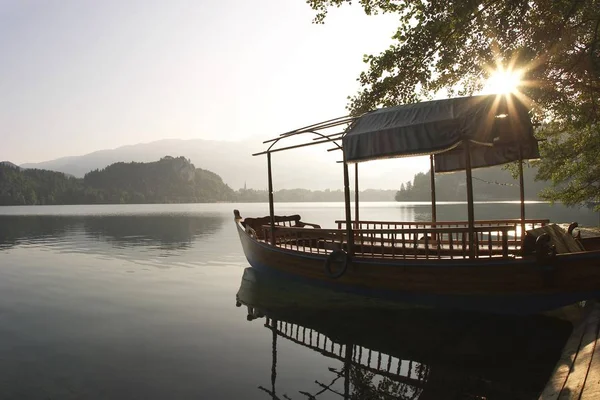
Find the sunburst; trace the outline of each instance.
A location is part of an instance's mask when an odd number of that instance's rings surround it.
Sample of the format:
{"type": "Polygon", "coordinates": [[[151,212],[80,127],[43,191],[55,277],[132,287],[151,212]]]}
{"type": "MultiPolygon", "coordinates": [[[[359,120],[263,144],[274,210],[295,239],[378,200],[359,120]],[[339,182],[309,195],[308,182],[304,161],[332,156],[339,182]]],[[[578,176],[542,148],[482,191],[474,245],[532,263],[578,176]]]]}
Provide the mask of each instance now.
{"type": "Polygon", "coordinates": [[[483,92],[486,94],[516,94],[519,90],[519,88],[522,84],[522,79],[523,75],[521,71],[508,68],[506,69],[500,67],[491,73],[484,85],[483,92]]]}

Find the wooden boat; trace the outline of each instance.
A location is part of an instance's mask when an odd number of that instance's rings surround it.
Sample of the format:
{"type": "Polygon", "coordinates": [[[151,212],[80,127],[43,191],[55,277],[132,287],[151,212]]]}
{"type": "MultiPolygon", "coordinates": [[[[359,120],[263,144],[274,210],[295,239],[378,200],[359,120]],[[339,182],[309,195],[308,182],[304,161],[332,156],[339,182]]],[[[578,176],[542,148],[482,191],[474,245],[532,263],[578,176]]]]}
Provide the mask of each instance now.
{"type": "Polygon", "coordinates": [[[600,295],[600,247],[598,242],[573,236],[575,223],[566,232],[545,220],[525,219],[522,161],[539,157],[527,106],[513,96],[493,95],[441,100],[381,109],[356,117],[343,117],[288,132],[268,141],[270,147],[262,153],[267,155],[270,216],[244,219],[236,209],[234,217],[244,252],[251,266],[265,272],[340,290],[431,307],[442,307],[505,313],[534,313],[557,308],[600,295]],[[323,229],[317,224],[304,222],[299,215],[283,216],[275,214],[271,170],[271,153],[322,143],[334,144],[343,154],[346,219],[338,222],[337,229],[323,229]],[[354,219],[351,213],[348,164],[355,163],[355,176],[358,177],[358,163],[383,158],[430,154],[432,190],[432,222],[392,221],[365,221],[359,219],[358,182],[356,178],[354,219]],[[506,163],[517,160],[520,167],[521,201],[521,218],[508,220],[474,220],[471,169],[506,163]],[[434,173],[466,170],[468,221],[436,221],[434,173]],[[298,145],[276,147],[289,137],[316,133],[317,139],[298,145]],[[331,129],[342,127],[342,131],[330,133],[331,129]]]}
{"type": "Polygon", "coordinates": [[[247,319],[255,324],[261,321],[272,337],[271,385],[258,387],[276,398],[296,398],[296,394],[276,384],[278,364],[287,362],[281,358],[300,352],[290,353],[290,344],[329,358],[329,370],[313,371],[319,383],[302,389],[306,393],[318,392],[327,387],[344,398],[413,398],[423,399],[460,398],[537,398],[552,372],[577,315],[568,320],[539,315],[518,316],[417,309],[349,294],[340,293],[271,277],[251,268],[246,268],[236,299],[236,305],[247,307],[247,319]],[[338,385],[326,385],[337,378],[338,385]],[[286,352],[278,352],[278,347],[286,348],[286,352]],[[389,385],[378,385],[383,380],[389,385]],[[330,373],[331,379],[323,380],[330,373]]]}

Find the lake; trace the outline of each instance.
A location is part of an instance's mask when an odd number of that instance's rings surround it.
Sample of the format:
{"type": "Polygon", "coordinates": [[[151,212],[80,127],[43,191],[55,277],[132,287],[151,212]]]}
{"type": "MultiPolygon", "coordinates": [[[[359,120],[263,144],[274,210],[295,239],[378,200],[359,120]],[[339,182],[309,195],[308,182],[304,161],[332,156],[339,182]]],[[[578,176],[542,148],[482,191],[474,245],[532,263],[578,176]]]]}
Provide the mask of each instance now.
{"type": "MultiPolygon", "coordinates": [[[[0,399],[338,399],[347,394],[357,398],[413,398],[417,399],[451,398],[526,399],[537,397],[554,366],[572,326],[567,320],[538,316],[521,318],[450,314],[404,308],[278,282],[265,281],[249,272],[235,229],[232,210],[237,207],[243,216],[267,215],[268,204],[195,204],[187,205],[133,205],[0,207],[0,399]]],[[[361,205],[361,219],[406,220],[429,220],[429,204],[367,203],[361,205]]],[[[304,221],[334,227],[333,221],[345,217],[341,203],[275,204],[277,214],[301,214],[304,221]]],[[[527,217],[597,226],[598,213],[539,203],[527,203],[527,217]]],[[[476,218],[513,218],[519,215],[518,203],[478,203],[475,208],[476,218]]],[[[466,218],[465,204],[445,203],[438,206],[438,221],[466,218]]]]}

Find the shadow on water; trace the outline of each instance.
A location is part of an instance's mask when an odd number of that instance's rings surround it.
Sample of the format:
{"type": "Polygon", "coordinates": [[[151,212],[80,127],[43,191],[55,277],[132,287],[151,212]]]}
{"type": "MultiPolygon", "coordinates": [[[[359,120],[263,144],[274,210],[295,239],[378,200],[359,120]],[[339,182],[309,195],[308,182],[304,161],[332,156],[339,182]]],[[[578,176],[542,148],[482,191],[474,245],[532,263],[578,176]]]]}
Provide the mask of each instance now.
{"type": "Polygon", "coordinates": [[[54,244],[63,243],[65,250],[92,247],[96,252],[111,254],[114,248],[139,247],[150,247],[167,250],[178,249],[183,250],[189,248],[198,237],[212,235],[221,229],[225,220],[220,216],[205,216],[178,214],[158,214],[156,215],[115,215],[69,216],[34,215],[0,216],[0,251],[18,245],[54,244]],[[97,242],[110,244],[110,246],[98,246],[97,242]]]}
{"type": "Polygon", "coordinates": [[[272,342],[272,369],[269,383],[258,387],[271,399],[321,398],[321,394],[339,398],[366,399],[537,399],[560,356],[562,348],[572,329],[572,322],[547,316],[503,316],[484,314],[441,312],[429,309],[420,309],[332,292],[262,276],[249,267],[245,271],[235,305],[248,307],[248,321],[263,320],[266,335],[270,335],[272,342]],[[295,393],[277,385],[278,347],[289,342],[339,362],[339,367],[321,371],[320,378],[313,385],[295,393]]]}

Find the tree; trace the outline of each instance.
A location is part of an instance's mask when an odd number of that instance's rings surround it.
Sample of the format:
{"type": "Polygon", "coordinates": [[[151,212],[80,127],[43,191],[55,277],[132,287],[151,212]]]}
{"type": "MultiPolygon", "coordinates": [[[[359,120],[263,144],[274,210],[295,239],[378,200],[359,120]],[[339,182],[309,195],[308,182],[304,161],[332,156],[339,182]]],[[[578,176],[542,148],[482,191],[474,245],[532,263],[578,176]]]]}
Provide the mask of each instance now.
{"type": "MultiPolygon", "coordinates": [[[[368,69],[359,76],[361,91],[349,99],[348,109],[355,115],[380,107],[418,101],[445,92],[449,95],[473,94],[482,87],[485,80],[498,65],[520,70],[523,79],[522,94],[532,100],[532,113],[541,126],[536,134],[542,140],[538,179],[552,179],[552,187],[541,194],[547,199],[572,204],[600,200],[600,114],[600,0],[413,0],[358,0],[367,14],[394,13],[399,16],[399,26],[392,37],[393,44],[380,54],[363,56],[368,69]]],[[[352,0],[306,0],[316,12],[315,23],[323,23],[328,9],[350,4],[352,0]]]]}

